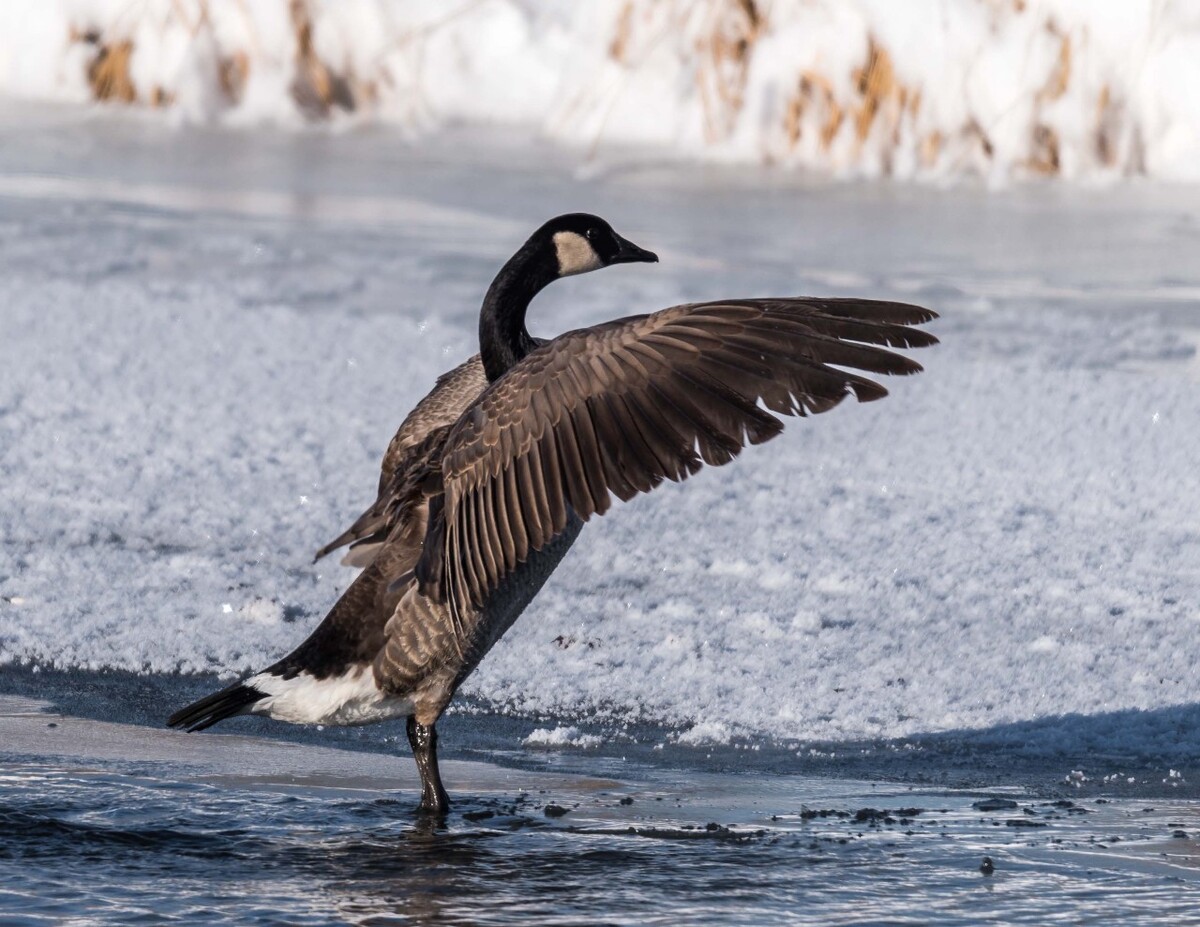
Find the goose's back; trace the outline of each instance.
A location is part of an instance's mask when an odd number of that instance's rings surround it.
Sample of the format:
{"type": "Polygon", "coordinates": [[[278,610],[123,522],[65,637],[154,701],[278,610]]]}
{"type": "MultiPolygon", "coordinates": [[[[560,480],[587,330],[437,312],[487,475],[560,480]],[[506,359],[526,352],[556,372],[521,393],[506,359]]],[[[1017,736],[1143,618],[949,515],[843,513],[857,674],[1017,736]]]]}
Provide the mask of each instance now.
{"type": "Polygon", "coordinates": [[[451,426],[488,386],[480,356],[475,355],[438,378],[434,387],[414,408],[404,420],[391,441],[383,458],[376,500],[343,533],[317,551],[317,561],[340,546],[353,545],[342,562],[346,566],[366,567],[376,556],[391,527],[391,514],[394,509],[394,492],[412,469],[423,466],[423,446],[433,433],[451,426]]]}
{"type": "Polygon", "coordinates": [[[439,377],[433,389],[418,403],[404,420],[389,444],[381,465],[380,493],[384,490],[394,474],[403,466],[410,451],[427,437],[434,429],[453,424],[484,390],[488,384],[481,359],[478,354],[439,377]]]}

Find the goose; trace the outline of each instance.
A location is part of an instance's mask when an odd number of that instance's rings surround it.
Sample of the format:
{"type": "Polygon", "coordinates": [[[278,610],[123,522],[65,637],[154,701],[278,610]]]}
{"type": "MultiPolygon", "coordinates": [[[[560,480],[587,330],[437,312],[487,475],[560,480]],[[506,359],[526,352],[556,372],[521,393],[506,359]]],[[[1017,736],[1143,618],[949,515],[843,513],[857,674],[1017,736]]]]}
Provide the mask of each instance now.
{"type": "Polygon", "coordinates": [[[916,326],[937,318],[929,309],[903,303],[845,298],[746,298],[687,304],[606,322],[543,340],[530,335],[524,322],[531,299],[554,279],[627,262],[657,262],[657,256],[625,239],[600,217],[578,213],[557,217],[542,225],[500,270],[483,299],[479,324],[480,353],[442,376],[401,426],[385,454],[377,499],[345,532],[318,552],[318,557],[345,544],[364,568],[309,637],[276,663],[174,713],[167,724],[196,732],[230,717],[250,713],[299,724],[355,725],[403,717],[421,782],[419,813],[444,816],[450,804],[438,767],[436,723],[463,682],[536,595],[590,519],[667,481],[682,481],[705,465],[720,466],[782,432],[780,415],[801,416],[829,411],[850,394],[860,401],[880,400],[888,392],[867,374],[907,375],[923,369],[913,359],[886,349],[932,346],[938,339],[916,326]]]}

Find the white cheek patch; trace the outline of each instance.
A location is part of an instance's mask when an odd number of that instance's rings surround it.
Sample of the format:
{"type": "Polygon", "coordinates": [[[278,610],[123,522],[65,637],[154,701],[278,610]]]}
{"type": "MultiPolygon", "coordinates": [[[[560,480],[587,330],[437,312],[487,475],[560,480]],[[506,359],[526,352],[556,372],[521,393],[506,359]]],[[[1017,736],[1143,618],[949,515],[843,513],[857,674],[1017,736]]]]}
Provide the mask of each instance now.
{"type": "Polygon", "coordinates": [[[600,259],[586,238],[574,232],[560,231],[553,235],[560,276],[565,276],[589,272],[602,266],[600,259]]]}

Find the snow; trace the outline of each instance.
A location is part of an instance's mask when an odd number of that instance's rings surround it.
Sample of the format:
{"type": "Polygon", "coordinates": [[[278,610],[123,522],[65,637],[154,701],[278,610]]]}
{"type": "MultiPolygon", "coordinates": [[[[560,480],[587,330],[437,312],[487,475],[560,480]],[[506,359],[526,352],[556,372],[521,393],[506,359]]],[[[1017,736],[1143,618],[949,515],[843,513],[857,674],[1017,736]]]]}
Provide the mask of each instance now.
{"type": "Polygon", "coordinates": [[[730,743],[731,735],[729,727],[724,723],[717,721],[703,721],[678,735],[677,742],[687,746],[723,745],[730,743]]]}
{"type": "Polygon", "coordinates": [[[552,729],[539,728],[530,733],[523,741],[524,745],[544,748],[575,747],[584,748],[598,746],[603,741],[599,736],[582,733],[577,726],[564,726],[560,725],[552,729]]]}
{"type": "Polygon", "coordinates": [[[976,174],[992,183],[1045,174],[1092,181],[1137,174],[1172,180],[1200,180],[1200,17],[1189,0],[1041,0],[1037,2],[844,0],[701,0],[687,4],[640,0],[557,5],[524,0],[463,0],[439,5],[407,0],[264,0],[239,4],[187,0],[13,0],[0,6],[0,93],[26,99],[80,102],[127,98],[181,121],[292,126],[328,119],[338,126],[383,122],[414,133],[462,123],[510,125],[586,152],[632,146],[674,157],[792,165],[828,175],[944,179],[976,174]],[[105,84],[96,66],[107,53],[105,74],[121,78],[105,84]]]}
{"type": "MultiPolygon", "coordinates": [[[[145,674],[217,672],[228,678],[260,669],[290,649],[316,624],[354,574],[310,555],[371,500],[381,453],[402,416],[442,372],[473,351],[476,306],[492,272],[540,219],[570,203],[603,211],[621,233],[663,255],[661,266],[616,268],[558,283],[535,303],[530,326],[540,335],[700,296],[810,292],[904,297],[938,309],[941,348],[922,352],[926,373],[894,384],[887,400],[789,424],[783,437],[680,486],[668,486],[591,524],[546,589],[464,686],[464,694],[495,710],[554,720],[544,736],[578,744],[583,721],[664,723],[684,745],[756,740],[849,742],[967,731],[1033,754],[1071,741],[1104,752],[1118,746],[1187,758],[1199,747],[1188,713],[1200,694],[1200,483],[1194,261],[1200,211],[1186,190],[1049,197],[1039,190],[991,195],[747,183],[725,196],[707,174],[653,171],[588,182],[547,165],[490,168],[481,187],[478,164],[397,158],[390,135],[375,139],[387,158],[371,161],[368,140],[262,136],[237,186],[204,188],[183,151],[204,151],[213,137],[146,127],[153,168],[93,158],[104,124],[60,130],[91,143],[54,144],[62,186],[16,196],[30,170],[9,151],[0,158],[0,561],[0,661],[88,672],[113,667],[145,674]],[[309,166],[300,192],[284,193],[292,157],[309,166]],[[151,190],[187,193],[153,206],[151,190]]],[[[41,152],[46,132],[28,123],[26,144],[41,152]]]]}

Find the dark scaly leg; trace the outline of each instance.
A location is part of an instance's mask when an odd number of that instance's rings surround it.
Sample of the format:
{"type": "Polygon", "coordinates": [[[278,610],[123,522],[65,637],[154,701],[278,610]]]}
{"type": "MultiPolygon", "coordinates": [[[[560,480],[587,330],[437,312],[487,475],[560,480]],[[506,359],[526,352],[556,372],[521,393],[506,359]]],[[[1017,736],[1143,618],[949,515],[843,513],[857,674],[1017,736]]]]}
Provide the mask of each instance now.
{"type": "Polygon", "coordinates": [[[437,747],[437,734],[433,724],[427,726],[418,723],[414,715],[407,718],[407,734],[422,783],[422,796],[418,811],[424,814],[445,815],[449,807],[449,798],[441,782],[436,751],[437,747]]]}

